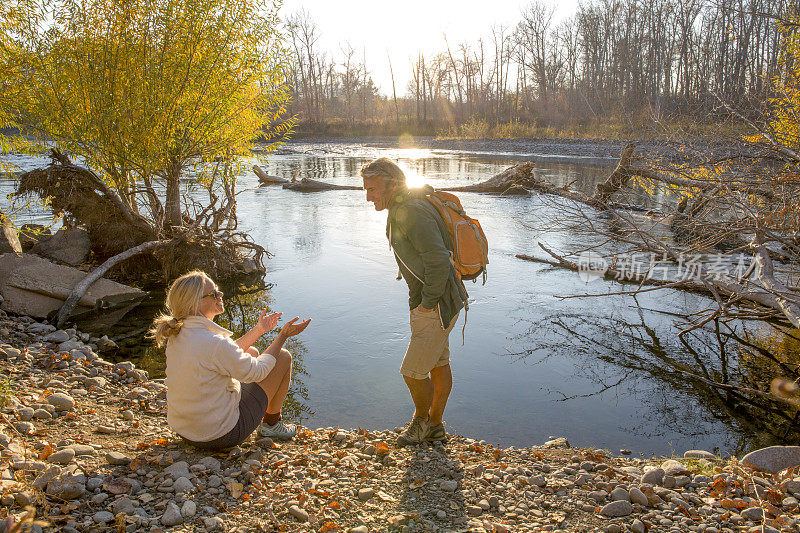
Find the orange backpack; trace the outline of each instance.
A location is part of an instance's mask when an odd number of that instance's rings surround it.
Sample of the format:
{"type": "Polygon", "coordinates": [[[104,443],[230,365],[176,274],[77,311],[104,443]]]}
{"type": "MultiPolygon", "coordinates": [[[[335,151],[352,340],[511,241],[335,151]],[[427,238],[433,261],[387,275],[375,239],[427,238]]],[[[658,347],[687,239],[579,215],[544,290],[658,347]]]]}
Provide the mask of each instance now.
{"type": "Polygon", "coordinates": [[[478,220],[471,218],[467,216],[458,197],[453,194],[442,191],[435,191],[426,196],[438,211],[450,236],[453,249],[453,261],[456,272],[461,280],[473,280],[482,275],[484,285],[486,281],[486,267],[488,263],[488,241],[478,220]]]}

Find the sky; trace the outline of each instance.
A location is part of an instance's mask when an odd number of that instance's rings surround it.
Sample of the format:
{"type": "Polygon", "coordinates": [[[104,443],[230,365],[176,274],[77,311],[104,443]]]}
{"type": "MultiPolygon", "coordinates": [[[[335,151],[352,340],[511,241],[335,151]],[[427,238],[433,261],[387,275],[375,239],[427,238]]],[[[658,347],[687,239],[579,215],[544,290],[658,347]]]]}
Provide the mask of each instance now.
{"type": "MultiPolygon", "coordinates": [[[[492,26],[514,26],[521,18],[521,12],[530,2],[525,0],[403,0],[399,2],[352,0],[284,0],[280,13],[283,18],[302,9],[310,13],[320,31],[320,46],[339,59],[341,47],[348,41],[355,50],[358,57],[365,57],[367,65],[380,92],[391,97],[392,87],[389,58],[394,72],[397,96],[405,95],[411,72],[411,60],[421,51],[431,53],[444,50],[444,34],[452,48],[465,41],[476,42],[479,38],[490,39],[492,26]]],[[[579,0],[549,0],[556,8],[554,20],[558,21],[575,13],[579,0]]]]}

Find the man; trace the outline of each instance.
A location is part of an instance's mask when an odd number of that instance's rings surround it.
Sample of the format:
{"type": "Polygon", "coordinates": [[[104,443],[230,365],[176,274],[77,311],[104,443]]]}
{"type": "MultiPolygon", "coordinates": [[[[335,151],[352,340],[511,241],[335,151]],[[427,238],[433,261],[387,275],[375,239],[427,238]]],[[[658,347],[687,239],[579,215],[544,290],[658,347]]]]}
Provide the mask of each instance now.
{"type": "Polygon", "coordinates": [[[442,417],[452,386],[452,376],[449,360],[449,335],[467,299],[467,294],[451,263],[451,246],[449,234],[437,210],[424,196],[433,190],[428,186],[420,190],[408,190],[402,170],[389,159],[380,158],[364,166],[361,171],[367,201],[372,202],[377,211],[388,210],[386,234],[394,253],[402,276],[408,284],[411,321],[411,338],[400,371],[410,391],[415,409],[412,421],[400,435],[397,442],[401,445],[447,440],[442,417]]]}

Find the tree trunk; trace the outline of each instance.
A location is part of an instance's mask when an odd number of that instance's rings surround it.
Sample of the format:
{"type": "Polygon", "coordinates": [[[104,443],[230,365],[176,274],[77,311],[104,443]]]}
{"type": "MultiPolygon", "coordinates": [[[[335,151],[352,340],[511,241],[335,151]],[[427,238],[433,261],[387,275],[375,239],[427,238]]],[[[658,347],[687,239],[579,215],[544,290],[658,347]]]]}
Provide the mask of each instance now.
{"type": "Polygon", "coordinates": [[[164,230],[169,231],[172,226],[181,226],[182,222],[180,200],[180,166],[174,163],[166,175],[166,195],[164,211],[164,230]]]}

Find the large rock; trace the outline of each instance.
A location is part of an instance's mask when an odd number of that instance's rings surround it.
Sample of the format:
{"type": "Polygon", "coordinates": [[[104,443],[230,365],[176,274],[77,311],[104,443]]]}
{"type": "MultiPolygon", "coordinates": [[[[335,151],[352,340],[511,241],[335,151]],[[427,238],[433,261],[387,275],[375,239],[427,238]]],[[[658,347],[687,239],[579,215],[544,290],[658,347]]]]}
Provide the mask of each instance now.
{"type": "Polygon", "coordinates": [[[10,218],[1,211],[0,212],[0,253],[9,253],[22,254],[22,249],[17,234],[16,230],[10,218]]]}
{"type": "MultiPolygon", "coordinates": [[[[0,309],[22,315],[44,318],[50,313],[58,310],[75,285],[85,277],[86,273],[74,268],[55,264],[43,258],[29,254],[16,255],[12,253],[0,254],[0,294],[3,298],[0,309]]],[[[74,312],[76,313],[96,307],[101,299],[128,299],[133,302],[140,300],[147,294],[138,289],[101,278],[93,283],[87,292],[79,301],[74,312]]]]}
{"type": "Polygon", "coordinates": [[[759,471],[775,474],[785,469],[800,465],[800,446],[772,446],[754,451],[744,456],[741,462],[745,465],[759,471]]]}
{"type": "Polygon", "coordinates": [[[31,248],[31,253],[53,260],[69,264],[75,266],[84,262],[90,251],[90,242],[88,234],[85,230],[77,228],[62,228],[55,233],[51,238],[41,241],[31,248]]]}
{"type": "Polygon", "coordinates": [[[29,224],[31,223],[21,225],[18,235],[19,240],[23,252],[27,252],[35,245],[40,242],[48,239],[52,237],[51,229],[46,226],[38,224],[29,224]]]}

